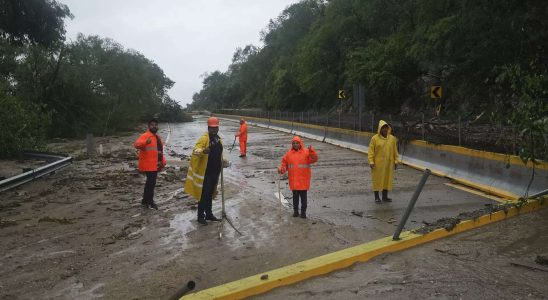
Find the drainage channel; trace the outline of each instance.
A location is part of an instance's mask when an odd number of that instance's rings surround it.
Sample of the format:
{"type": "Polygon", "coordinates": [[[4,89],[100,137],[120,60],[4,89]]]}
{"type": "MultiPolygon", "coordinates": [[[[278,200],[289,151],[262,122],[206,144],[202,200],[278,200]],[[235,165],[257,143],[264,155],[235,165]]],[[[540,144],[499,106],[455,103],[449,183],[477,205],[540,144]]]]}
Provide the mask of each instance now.
{"type": "Polygon", "coordinates": [[[11,177],[0,181],[0,192],[6,191],[13,188],[33,180],[49,174],[54,172],[71,164],[72,162],[72,157],[67,155],[51,153],[35,152],[26,152],[22,155],[28,158],[43,159],[51,162],[46,165],[37,168],[11,177]]]}

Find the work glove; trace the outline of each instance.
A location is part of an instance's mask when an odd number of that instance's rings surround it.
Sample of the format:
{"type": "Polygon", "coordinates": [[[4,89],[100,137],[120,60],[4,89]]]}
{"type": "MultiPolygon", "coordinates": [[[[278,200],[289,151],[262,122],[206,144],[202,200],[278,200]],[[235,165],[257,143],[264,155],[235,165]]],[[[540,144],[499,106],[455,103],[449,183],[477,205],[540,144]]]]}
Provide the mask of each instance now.
{"type": "Polygon", "coordinates": [[[286,171],[282,168],[284,167],[279,166],[277,169],[279,174],[284,174],[285,172],[286,171]]]}

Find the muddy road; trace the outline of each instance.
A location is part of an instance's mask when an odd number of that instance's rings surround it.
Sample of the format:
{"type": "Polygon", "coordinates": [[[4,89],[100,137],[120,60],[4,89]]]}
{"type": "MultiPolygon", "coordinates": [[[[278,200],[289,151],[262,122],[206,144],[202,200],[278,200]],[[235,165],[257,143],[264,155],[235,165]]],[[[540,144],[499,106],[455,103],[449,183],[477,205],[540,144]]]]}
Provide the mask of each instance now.
{"type": "Polygon", "coordinates": [[[326,299],[509,299],[548,299],[548,266],[535,262],[537,256],[548,257],[548,233],[545,229],[548,225],[548,210],[544,210],[517,217],[404,251],[380,256],[366,263],[357,264],[353,267],[293,285],[276,289],[266,294],[256,297],[256,299],[326,299]]]}
{"type": "MultiPolygon", "coordinates": [[[[392,203],[374,204],[371,189],[370,175],[364,155],[334,146],[304,139],[306,145],[312,144],[318,151],[319,161],[312,168],[313,178],[309,198],[308,219],[293,218],[291,210],[283,206],[277,197],[278,177],[275,168],[290,145],[291,135],[249,126],[248,158],[239,158],[239,146],[229,152],[238,123],[222,120],[220,132],[224,137],[225,155],[231,162],[231,166],[225,169],[225,191],[227,212],[244,236],[239,236],[229,226],[225,226],[222,239],[218,239],[218,227],[214,224],[200,226],[196,221],[195,201],[182,192],[188,156],[198,136],[206,131],[205,119],[190,123],[166,125],[161,123],[160,136],[170,137],[166,152],[169,166],[159,176],[155,198],[161,210],[146,210],[139,206],[145,178],[136,171],[136,155],[131,146],[139,133],[96,139],[104,146],[105,154],[91,159],[83,155],[84,141],[59,142],[50,146],[53,151],[70,153],[76,158],[74,164],[50,176],[0,194],[0,254],[0,299],[165,299],[189,280],[194,280],[200,290],[392,234],[421,176],[420,172],[404,167],[396,171],[392,203]]],[[[495,202],[448,186],[448,180],[431,176],[408,223],[409,228],[419,227],[423,221],[430,222],[495,202]]],[[[290,198],[287,179],[281,181],[283,196],[290,198]]],[[[214,213],[220,217],[220,198],[214,200],[214,213]]]]}

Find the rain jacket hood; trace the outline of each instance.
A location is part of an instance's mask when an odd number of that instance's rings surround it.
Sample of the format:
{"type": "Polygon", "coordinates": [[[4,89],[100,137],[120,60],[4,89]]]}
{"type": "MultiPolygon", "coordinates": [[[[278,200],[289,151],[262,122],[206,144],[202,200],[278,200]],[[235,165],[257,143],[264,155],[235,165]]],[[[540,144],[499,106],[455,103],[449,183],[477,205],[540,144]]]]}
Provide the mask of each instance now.
{"type": "Polygon", "coordinates": [[[381,134],[381,128],[386,125],[388,126],[387,137],[392,134],[392,129],[391,125],[383,120],[380,120],[378,126],[377,130],[377,134],[382,138],[384,138],[381,134]]]}
{"type": "Polygon", "coordinates": [[[291,144],[291,150],[293,151],[297,151],[295,150],[293,149],[293,145],[292,145],[295,141],[299,142],[300,146],[300,149],[298,151],[300,151],[304,149],[305,149],[304,143],[303,142],[300,137],[296,136],[295,135],[292,139],[291,144]]]}

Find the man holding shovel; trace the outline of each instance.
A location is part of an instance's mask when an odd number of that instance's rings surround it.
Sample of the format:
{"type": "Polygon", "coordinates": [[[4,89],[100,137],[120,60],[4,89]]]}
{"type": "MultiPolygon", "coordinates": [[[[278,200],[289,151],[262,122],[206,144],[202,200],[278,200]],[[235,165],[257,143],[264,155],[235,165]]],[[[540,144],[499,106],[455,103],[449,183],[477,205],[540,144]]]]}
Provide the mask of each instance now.
{"type": "Polygon", "coordinates": [[[316,151],[310,146],[306,149],[303,142],[298,136],[294,136],[292,140],[292,145],[290,150],[286,153],[282,159],[281,165],[278,168],[278,174],[284,174],[286,170],[288,171],[289,185],[293,193],[293,206],[294,212],[293,217],[299,217],[299,197],[301,201],[301,209],[300,218],[306,218],[307,200],[307,191],[310,187],[311,174],[310,165],[313,163],[317,162],[318,158],[316,151]]]}
{"type": "Polygon", "coordinates": [[[247,125],[243,116],[240,120],[240,127],[239,132],[235,134],[235,137],[239,137],[240,152],[240,156],[238,157],[246,157],[246,153],[247,135],[247,125]]]}
{"type": "Polygon", "coordinates": [[[197,220],[201,225],[208,225],[206,220],[213,221],[221,221],[212,214],[212,199],[217,191],[217,186],[221,169],[223,165],[222,156],[223,147],[221,139],[218,135],[219,127],[219,119],[215,117],[210,117],[207,122],[208,126],[208,132],[204,133],[198,140],[193,150],[185,184],[184,191],[199,201],[197,220]]]}

